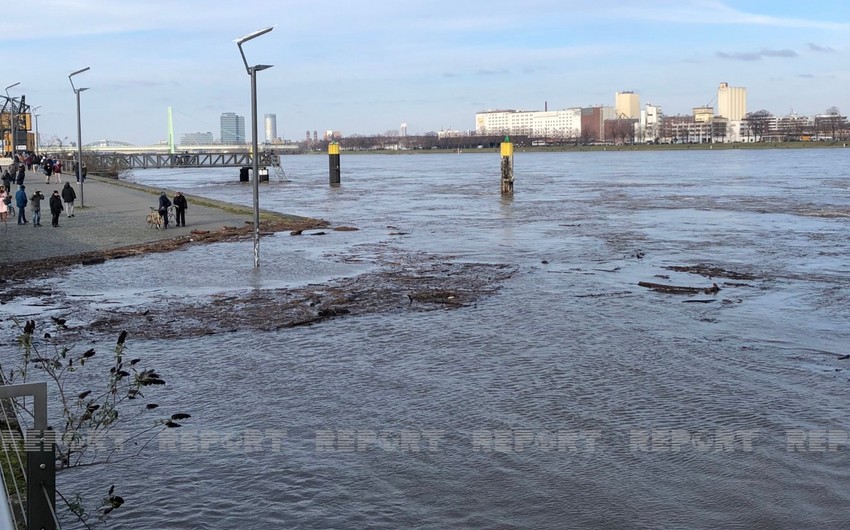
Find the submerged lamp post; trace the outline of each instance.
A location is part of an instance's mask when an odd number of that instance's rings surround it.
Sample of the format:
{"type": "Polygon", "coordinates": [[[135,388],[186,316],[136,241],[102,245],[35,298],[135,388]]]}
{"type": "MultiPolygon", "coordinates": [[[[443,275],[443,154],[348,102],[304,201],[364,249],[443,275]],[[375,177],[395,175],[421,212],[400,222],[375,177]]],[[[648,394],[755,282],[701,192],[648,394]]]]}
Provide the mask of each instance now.
{"type": "Polygon", "coordinates": [[[15,113],[15,104],[14,100],[9,95],[9,89],[18,86],[21,82],[17,82],[13,84],[6,87],[5,90],[7,98],[10,104],[11,112],[10,116],[11,136],[11,151],[10,149],[11,157],[14,159],[17,148],[16,144],[17,144],[15,136],[16,136],[16,129],[15,124],[16,120],[15,113]]]}
{"type": "Polygon", "coordinates": [[[259,268],[259,182],[258,141],[256,73],[262,70],[267,69],[272,67],[272,65],[259,65],[249,66],[241,45],[248,41],[274,30],[274,25],[254,32],[236,40],[241,55],[247,72],[251,79],[252,144],[253,215],[254,249],[254,267],[259,268]]]}
{"type": "Polygon", "coordinates": [[[76,95],[77,127],[77,163],[76,174],[80,187],[80,206],[84,208],[83,177],[83,171],[81,133],[80,93],[89,88],[75,88],[72,77],[83,72],[88,71],[91,67],[86,67],[73,72],[68,76],[73,90],[76,95]]]}

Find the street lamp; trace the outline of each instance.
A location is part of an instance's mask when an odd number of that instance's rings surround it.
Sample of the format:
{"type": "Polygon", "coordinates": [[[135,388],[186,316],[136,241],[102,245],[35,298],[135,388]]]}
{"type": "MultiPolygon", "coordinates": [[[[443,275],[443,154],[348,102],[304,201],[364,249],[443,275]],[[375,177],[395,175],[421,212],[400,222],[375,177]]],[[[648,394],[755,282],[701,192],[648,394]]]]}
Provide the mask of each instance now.
{"type": "Polygon", "coordinates": [[[252,154],[253,186],[254,246],[254,267],[259,268],[259,179],[258,142],[257,138],[258,134],[257,113],[256,78],[256,72],[273,67],[270,65],[259,65],[249,66],[242,49],[242,44],[248,41],[265,34],[273,30],[274,26],[259,30],[240,38],[235,41],[238,47],[248,74],[251,78],[252,129],[252,154]]]}
{"type": "Polygon", "coordinates": [[[36,111],[43,106],[37,106],[31,109],[31,114],[33,115],[35,122],[35,153],[38,154],[39,152],[39,147],[38,124],[38,114],[35,114],[35,110],[36,111]]]}
{"type": "Polygon", "coordinates": [[[83,175],[81,128],[80,97],[80,93],[89,88],[75,88],[72,77],[83,72],[88,71],[91,67],[86,67],[70,73],[68,78],[76,97],[77,125],[77,163],[76,174],[80,187],[80,206],[84,208],[83,175]]]}
{"type": "Polygon", "coordinates": [[[10,152],[13,159],[15,158],[16,148],[16,132],[15,123],[16,119],[15,114],[15,106],[14,99],[10,98],[8,90],[11,88],[18,86],[21,82],[17,82],[13,84],[6,87],[5,90],[7,98],[10,104],[11,112],[10,117],[11,131],[11,150],[10,152]]]}

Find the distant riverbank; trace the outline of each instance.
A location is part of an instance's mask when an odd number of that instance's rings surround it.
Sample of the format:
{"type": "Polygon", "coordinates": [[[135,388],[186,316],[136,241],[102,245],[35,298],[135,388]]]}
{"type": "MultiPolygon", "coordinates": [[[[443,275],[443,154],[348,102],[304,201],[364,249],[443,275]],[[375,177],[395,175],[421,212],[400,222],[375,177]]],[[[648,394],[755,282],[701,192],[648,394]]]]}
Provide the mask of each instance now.
{"type": "MultiPolygon", "coordinates": [[[[775,149],[814,149],[847,148],[850,141],[835,141],[821,142],[756,142],[649,144],[607,145],[575,145],[533,146],[515,145],[515,152],[592,152],[615,151],[679,151],[730,150],[743,149],[752,150],[775,149]]],[[[376,154],[407,155],[413,154],[478,153],[497,153],[501,149],[497,147],[492,147],[449,149],[436,148],[428,149],[369,149],[349,150],[342,147],[342,153],[346,155],[353,154],[361,155],[376,154]]],[[[289,154],[325,154],[327,151],[314,151],[310,153],[286,153],[289,154]]]]}

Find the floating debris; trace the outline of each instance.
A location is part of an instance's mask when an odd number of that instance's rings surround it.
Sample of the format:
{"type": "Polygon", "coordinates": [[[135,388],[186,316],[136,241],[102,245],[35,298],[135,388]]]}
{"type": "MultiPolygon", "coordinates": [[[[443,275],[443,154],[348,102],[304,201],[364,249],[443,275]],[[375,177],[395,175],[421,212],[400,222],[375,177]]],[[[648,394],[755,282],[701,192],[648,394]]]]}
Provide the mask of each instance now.
{"type": "Polygon", "coordinates": [[[701,275],[710,278],[719,277],[742,280],[756,280],[755,276],[751,274],[731,271],[717,267],[704,264],[689,266],[667,266],[666,269],[675,271],[701,275]]]}
{"type": "Polygon", "coordinates": [[[638,285],[652,290],[669,294],[697,294],[701,293],[706,294],[711,294],[719,292],[720,290],[719,286],[714,282],[711,287],[706,288],[685,286],[678,286],[640,281],[638,285]]]}

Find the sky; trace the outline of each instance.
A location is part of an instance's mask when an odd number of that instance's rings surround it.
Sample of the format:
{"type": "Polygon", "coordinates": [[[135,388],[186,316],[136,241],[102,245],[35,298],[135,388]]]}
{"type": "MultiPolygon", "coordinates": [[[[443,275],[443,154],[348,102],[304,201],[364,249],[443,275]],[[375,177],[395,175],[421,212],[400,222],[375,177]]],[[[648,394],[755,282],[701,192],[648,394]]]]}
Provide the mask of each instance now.
{"type": "Polygon", "coordinates": [[[276,114],[279,137],[300,142],[308,131],[339,130],[344,136],[385,134],[407,123],[408,134],[474,129],[476,112],[495,109],[548,110],[613,104],[617,91],[635,91],[642,102],[661,106],[664,115],[689,114],[694,106],[715,105],[718,83],[747,88],[747,111],[767,110],[776,115],[822,113],[834,105],[845,115],[850,111],[850,5],[846,0],[619,0],[489,0],[365,0],[345,2],[277,0],[25,0],[6,6],[0,36],[4,65],[0,88],[19,82],[8,94],[38,108],[41,142],[76,142],[76,99],[67,74],[88,66],[90,70],[74,77],[75,86],[89,88],[81,94],[82,144],[105,140],[148,146],[168,139],[168,107],[172,108],[175,139],[186,133],[209,132],[219,139],[221,113],[232,112],[245,116],[247,135],[251,137],[251,84],[235,40],[270,25],[274,30],[242,45],[249,64],[274,65],[257,73],[259,139],[264,140],[263,114],[276,114]]]}

